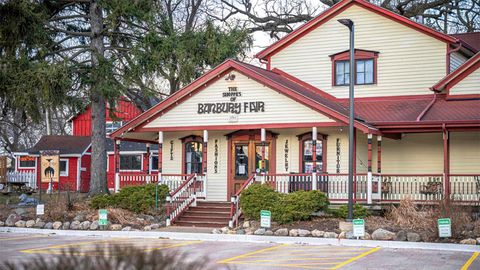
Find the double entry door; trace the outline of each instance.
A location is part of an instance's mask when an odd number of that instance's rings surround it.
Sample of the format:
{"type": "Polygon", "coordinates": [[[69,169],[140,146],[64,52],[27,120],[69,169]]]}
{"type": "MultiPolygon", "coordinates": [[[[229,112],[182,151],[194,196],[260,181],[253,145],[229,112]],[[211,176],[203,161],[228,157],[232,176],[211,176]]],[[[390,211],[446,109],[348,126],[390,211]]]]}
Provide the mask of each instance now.
{"type": "Polygon", "coordinates": [[[231,146],[231,162],[229,165],[229,186],[230,196],[235,195],[237,191],[241,188],[245,181],[254,173],[258,174],[263,172],[267,173],[271,171],[272,167],[271,160],[274,156],[272,152],[272,140],[267,140],[263,145],[259,140],[253,139],[241,140],[233,140],[231,146]],[[264,169],[262,165],[262,147],[264,146],[264,169]]]}

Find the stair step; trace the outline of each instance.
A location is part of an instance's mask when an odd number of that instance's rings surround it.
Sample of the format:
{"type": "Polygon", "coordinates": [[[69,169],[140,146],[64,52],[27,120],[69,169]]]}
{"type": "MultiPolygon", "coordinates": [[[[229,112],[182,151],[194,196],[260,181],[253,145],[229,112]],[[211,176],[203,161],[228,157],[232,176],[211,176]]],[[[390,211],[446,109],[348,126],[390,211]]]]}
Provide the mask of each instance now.
{"type": "Polygon", "coordinates": [[[204,227],[219,228],[223,227],[228,226],[228,222],[198,222],[184,221],[180,221],[178,220],[173,223],[177,226],[181,226],[198,227],[204,227]]]}
{"type": "Polygon", "coordinates": [[[187,209],[187,211],[183,213],[182,217],[185,216],[189,216],[189,217],[193,216],[200,217],[219,217],[228,218],[230,217],[230,213],[228,212],[219,212],[221,213],[215,212],[189,212],[187,209]]]}
{"type": "Polygon", "coordinates": [[[216,207],[230,207],[231,205],[230,203],[222,202],[197,202],[198,207],[199,206],[216,207]]]}
{"type": "Polygon", "coordinates": [[[229,218],[221,217],[205,217],[191,216],[187,216],[183,215],[176,220],[178,221],[188,221],[197,223],[208,222],[216,222],[225,223],[225,221],[228,225],[229,218]]]}
{"type": "Polygon", "coordinates": [[[230,213],[230,208],[219,208],[205,207],[201,207],[195,206],[197,207],[191,207],[187,210],[189,211],[196,212],[201,212],[218,213],[230,213]]]}

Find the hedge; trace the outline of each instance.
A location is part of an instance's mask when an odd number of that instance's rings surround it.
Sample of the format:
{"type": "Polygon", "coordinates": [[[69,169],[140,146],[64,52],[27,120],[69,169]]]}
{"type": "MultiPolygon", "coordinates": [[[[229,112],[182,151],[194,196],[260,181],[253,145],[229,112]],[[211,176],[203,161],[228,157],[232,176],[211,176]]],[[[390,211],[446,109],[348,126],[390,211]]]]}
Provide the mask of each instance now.
{"type": "Polygon", "coordinates": [[[272,219],[277,222],[282,223],[288,223],[299,220],[306,220],[310,218],[312,213],[318,211],[326,209],[329,203],[325,194],[319,191],[299,191],[287,194],[278,193],[272,188],[266,184],[253,184],[241,193],[240,204],[242,211],[246,218],[258,220],[260,215],[260,210],[268,210],[272,212],[272,219]]]}
{"type": "MultiPolygon", "coordinates": [[[[354,204],[353,209],[353,218],[364,218],[370,215],[369,210],[366,208],[358,204],[354,204]]],[[[332,213],[337,217],[346,219],[348,216],[348,205],[343,205],[336,209],[331,210],[332,213]]]]}
{"type": "MultiPolygon", "coordinates": [[[[93,198],[90,204],[91,207],[97,209],[109,207],[121,208],[129,210],[136,213],[146,213],[152,210],[155,206],[155,202],[156,194],[155,189],[158,184],[146,184],[148,185],[136,186],[130,186],[124,187],[117,193],[110,195],[100,195],[93,198]]],[[[158,196],[159,204],[162,204],[169,192],[168,186],[164,185],[158,185],[158,196]]]]}

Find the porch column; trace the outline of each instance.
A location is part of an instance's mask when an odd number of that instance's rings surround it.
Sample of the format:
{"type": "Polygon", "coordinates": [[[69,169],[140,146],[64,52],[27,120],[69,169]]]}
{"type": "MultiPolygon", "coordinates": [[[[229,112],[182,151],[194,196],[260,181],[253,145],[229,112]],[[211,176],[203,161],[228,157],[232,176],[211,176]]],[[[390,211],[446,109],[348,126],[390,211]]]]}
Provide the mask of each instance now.
{"type": "Polygon", "coordinates": [[[120,177],[119,173],[120,169],[120,157],[121,141],[119,140],[115,140],[114,147],[114,160],[115,176],[114,191],[117,192],[119,191],[120,187],[120,177]]]}
{"type": "Polygon", "coordinates": [[[381,162],[382,144],[382,136],[377,136],[377,173],[381,174],[381,162]]]}
{"type": "Polygon", "coordinates": [[[368,134],[367,136],[368,148],[368,159],[367,178],[367,202],[368,204],[372,204],[372,142],[373,136],[372,134],[368,134]]]}
{"type": "Polygon", "coordinates": [[[146,146],[146,161],[145,168],[146,178],[146,182],[148,185],[151,181],[150,176],[150,150],[151,146],[150,143],[147,143],[146,146]]]}
{"type": "Polygon", "coordinates": [[[449,133],[444,124],[443,129],[443,142],[444,162],[444,170],[443,174],[444,180],[444,186],[445,184],[444,193],[445,199],[448,200],[450,199],[450,178],[449,180],[450,172],[450,148],[449,137],[449,133]]]}
{"type": "Polygon", "coordinates": [[[313,165],[312,172],[312,190],[317,190],[317,180],[316,182],[317,176],[317,155],[316,151],[317,147],[317,127],[312,127],[312,161],[313,165]]]}
{"type": "Polygon", "coordinates": [[[265,162],[265,153],[266,135],[266,130],[263,128],[261,128],[261,164],[260,168],[262,176],[262,183],[265,183],[266,179],[265,174],[266,172],[265,167],[266,169],[265,162]]]}
{"type": "Polygon", "coordinates": [[[162,170],[163,152],[163,131],[159,131],[158,136],[158,183],[163,183],[162,178],[162,170]]]}

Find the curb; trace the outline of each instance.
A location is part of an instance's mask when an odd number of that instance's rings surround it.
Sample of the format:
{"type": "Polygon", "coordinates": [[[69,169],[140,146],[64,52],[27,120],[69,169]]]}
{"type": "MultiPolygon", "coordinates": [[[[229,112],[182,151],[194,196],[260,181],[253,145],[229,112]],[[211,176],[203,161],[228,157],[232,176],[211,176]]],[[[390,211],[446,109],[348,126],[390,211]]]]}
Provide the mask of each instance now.
{"type": "Polygon", "coordinates": [[[38,234],[45,234],[63,236],[103,237],[149,238],[167,238],[179,240],[192,240],[211,241],[234,242],[261,243],[296,244],[317,245],[347,246],[364,247],[376,247],[398,249],[420,249],[450,251],[475,252],[480,252],[480,245],[468,245],[444,243],[405,242],[395,241],[357,240],[325,238],[303,237],[287,237],[271,236],[249,235],[210,234],[206,233],[163,232],[157,231],[95,231],[39,229],[27,228],[5,227],[0,227],[0,233],[15,233],[38,234]]]}

